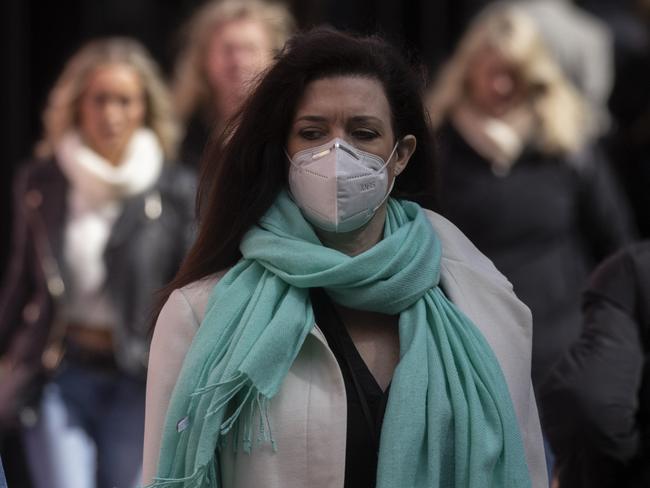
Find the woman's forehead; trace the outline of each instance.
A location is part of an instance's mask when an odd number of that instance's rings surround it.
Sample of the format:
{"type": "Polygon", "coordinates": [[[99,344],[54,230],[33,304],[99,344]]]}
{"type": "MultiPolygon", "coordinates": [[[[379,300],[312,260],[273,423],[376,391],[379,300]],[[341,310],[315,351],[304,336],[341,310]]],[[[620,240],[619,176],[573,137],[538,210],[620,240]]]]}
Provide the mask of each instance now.
{"type": "Polygon", "coordinates": [[[101,88],[105,89],[112,88],[118,88],[124,90],[128,90],[139,91],[143,89],[143,83],[141,77],[135,68],[125,63],[113,62],[99,64],[91,71],[86,79],[86,88],[101,88]]]}
{"type": "Polygon", "coordinates": [[[355,116],[369,116],[379,118],[390,122],[390,109],[383,85],[377,79],[370,77],[345,75],[347,76],[334,76],[315,80],[308,84],[297,108],[295,119],[306,116],[332,116],[336,115],[355,116]]]}

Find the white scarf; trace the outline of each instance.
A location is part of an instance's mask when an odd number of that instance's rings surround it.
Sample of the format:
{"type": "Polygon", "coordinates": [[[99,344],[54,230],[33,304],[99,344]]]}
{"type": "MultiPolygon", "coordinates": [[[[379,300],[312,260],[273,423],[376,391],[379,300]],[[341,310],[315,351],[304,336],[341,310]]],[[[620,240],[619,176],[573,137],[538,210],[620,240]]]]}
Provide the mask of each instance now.
{"type": "Polygon", "coordinates": [[[154,132],[146,128],[140,128],[133,134],[120,164],[114,165],[98,154],[85,144],[77,131],[71,131],[65,135],[56,149],[56,157],[63,172],[75,190],[83,194],[85,198],[96,203],[119,200],[142,192],[149,188],[157,181],[163,166],[163,151],[154,132]]]}
{"type": "Polygon", "coordinates": [[[163,166],[163,152],[154,133],[148,129],[139,129],[133,134],[120,165],[113,165],[86,145],[78,132],[72,131],[64,136],[56,151],[58,163],[71,185],[68,195],[68,210],[64,230],[64,259],[68,272],[69,286],[65,311],[67,320],[82,322],[90,326],[101,327],[111,326],[117,322],[115,308],[103,286],[107,273],[103,256],[113,225],[121,213],[123,199],[141,193],[154,185],[158,179],[163,166]]]}
{"type": "Polygon", "coordinates": [[[519,110],[514,110],[503,118],[496,118],[483,114],[468,104],[462,103],[452,113],[451,119],[454,126],[465,140],[475,151],[488,160],[494,173],[498,175],[506,175],[522,152],[529,137],[532,126],[532,116],[526,108],[519,110]]]}

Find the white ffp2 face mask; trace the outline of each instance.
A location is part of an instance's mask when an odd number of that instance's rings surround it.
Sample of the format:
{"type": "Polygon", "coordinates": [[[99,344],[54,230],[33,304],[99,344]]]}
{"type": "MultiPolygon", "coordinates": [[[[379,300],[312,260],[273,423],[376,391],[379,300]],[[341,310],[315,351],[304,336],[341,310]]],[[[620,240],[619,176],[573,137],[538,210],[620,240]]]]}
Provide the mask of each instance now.
{"type": "Polygon", "coordinates": [[[338,137],[322,145],[297,152],[292,158],[287,155],[290,161],[289,178],[289,189],[294,200],[307,220],[315,226],[323,230],[343,233],[358,229],[370,220],[381,205],[388,197],[392,188],[388,189],[388,163],[394,154],[398,144],[396,143],[387,161],[376,155],[357,149],[338,137]]]}

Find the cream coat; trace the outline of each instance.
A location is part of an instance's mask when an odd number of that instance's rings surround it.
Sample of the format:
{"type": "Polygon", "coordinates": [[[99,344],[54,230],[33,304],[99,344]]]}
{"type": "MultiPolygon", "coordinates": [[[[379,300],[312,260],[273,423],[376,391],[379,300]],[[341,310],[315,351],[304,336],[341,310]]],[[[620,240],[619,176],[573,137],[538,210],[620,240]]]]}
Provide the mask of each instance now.
{"type": "MultiPolygon", "coordinates": [[[[271,424],[278,448],[275,453],[268,444],[256,446],[250,455],[225,449],[220,453],[223,487],[228,488],[264,487],[269,488],[343,488],[344,474],[347,411],[345,385],[336,360],[317,325],[306,340],[288,374],[279,393],[271,402],[271,424]]],[[[426,212],[442,243],[441,284],[447,295],[481,330],[499,361],[508,385],[523,437],[533,488],[548,488],[546,467],[537,409],[530,378],[532,324],[529,309],[515,297],[511,285],[456,227],[438,214],[426,212]]],[[[162,311],[157,322],[150,352],[145,431],[143,479],[146,484],[155,475],[162,429],[169,400],[185,355],[202,320],[210,293],[221,274],[204,279],[172,293],[162,311]]]]}

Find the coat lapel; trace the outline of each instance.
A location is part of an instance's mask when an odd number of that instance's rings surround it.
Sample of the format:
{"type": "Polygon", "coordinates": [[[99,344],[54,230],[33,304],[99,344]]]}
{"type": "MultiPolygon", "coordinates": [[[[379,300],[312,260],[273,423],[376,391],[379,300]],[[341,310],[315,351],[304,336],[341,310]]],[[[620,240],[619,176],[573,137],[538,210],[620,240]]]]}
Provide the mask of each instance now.
{"type": "Polygon", "coordinates": [[[153,189],[142,195],[138,195],[126,200],[121,214],[115,223],[106,247],[107,252],[120,246],[131,238],[138,227],[149,220],[155,220],[161,217],[163,211],[162,200],[159,190],[153,189]]]}
{"type": "Polygon", "coordinates": [[[143,208],[144,206],[142,198],[138,196],[125,201],[122,211],[120,215],[113,226],[112,231],[106,246],[106,251],[113,249],[124,243],[138,226],[144,215],[143,208]]]}

